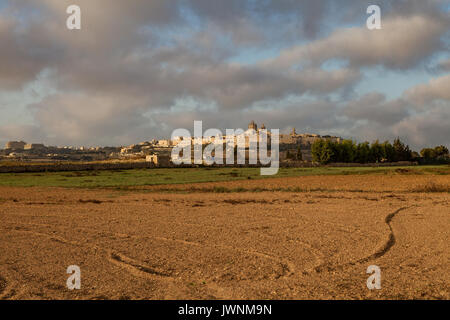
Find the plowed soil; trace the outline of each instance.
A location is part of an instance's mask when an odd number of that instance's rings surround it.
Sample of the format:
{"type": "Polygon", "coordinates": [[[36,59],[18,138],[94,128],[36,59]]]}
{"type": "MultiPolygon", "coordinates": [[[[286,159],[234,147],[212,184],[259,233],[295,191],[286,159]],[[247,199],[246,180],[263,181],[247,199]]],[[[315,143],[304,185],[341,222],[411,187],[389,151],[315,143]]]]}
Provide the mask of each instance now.
{"type": "Polygon", "coordinates": [[[104,189],[24,188],[0,187],[0,298],[7,299],[450,299],[450,196],[448,192],[420,191],[422,187],[430,183],[446,186],[450,184],[449,176],[418,175],[350,176],[318,176],[148,187],[125,190],[104,189]],[[369,290],[366,285],[367,267],[375,264],[381,268],[381,290],[369,290]],[[81,290],[68,290],[66,270],[71,264],[81,267],[81,290]],[[214,192],[217,187],[226,188],[230,192],[214,192]]]}

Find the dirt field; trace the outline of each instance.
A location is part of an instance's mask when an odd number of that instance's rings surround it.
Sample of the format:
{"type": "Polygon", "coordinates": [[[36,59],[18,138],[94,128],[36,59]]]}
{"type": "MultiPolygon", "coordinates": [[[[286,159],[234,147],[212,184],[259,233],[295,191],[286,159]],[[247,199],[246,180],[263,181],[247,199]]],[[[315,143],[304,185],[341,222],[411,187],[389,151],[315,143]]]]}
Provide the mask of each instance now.
{"type": "Polygon", "coordinates": [[[443,187],[450,185],[450,175],[415,175],[349,176],[316,176],[165,186],[141,187],[134,190],[96,190],[53,188],[24,188],[0,187],[0,298],[8,299],[344,299],[450,299],[450,193],[428,188],[430,182],[443,187]],[[366,268],[371,265],[380,266],[382,273],[382,290],[368,290],[366,268]],[[66,268],[77,264],[81,269],[81,290],[68,291],[66,268]],[[228,192],[216,192],[223,187],[228,192]]]}

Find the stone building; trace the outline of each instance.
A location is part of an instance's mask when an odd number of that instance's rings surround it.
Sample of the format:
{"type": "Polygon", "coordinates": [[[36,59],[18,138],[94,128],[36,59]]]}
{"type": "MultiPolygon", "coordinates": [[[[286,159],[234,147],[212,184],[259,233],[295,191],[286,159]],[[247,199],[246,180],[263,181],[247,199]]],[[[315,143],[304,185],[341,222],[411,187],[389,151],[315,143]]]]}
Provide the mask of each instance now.
{"type": "Polygon", "coordinates": [[[36,144],[30,143],[32,144],[27,144],[24,146],[24,150],[43,151],[47,149],[46,148],[44,144],[36,144]]]}
{"type": "Polygon", "coordinates": [[[253,130],[257,131],[257,125],[253,120],[249,123],[248,128],[249,130],[253,130]]]}
{"type": "Polygon", "coordinates": [[[22,150],[23,150],[26,144],[26,142],[22,141],[9,141],[11,142],[7,142],[5,146],[5,149],[22,150]]]}
{"type": "MultiPolygon", "coordinates": [[[[289,154],[292,155],[296,155],[300,151],[302,155],[303,160],[312,160],[311,149],[312,144],[317,140],[321,139],[325,139],[340,143],[342,139],[338,137],[327,135],[322,136],[317,134],[303,133],[299,134],[295,128],[292,128],[291,132],[287,134],[280,134],[279,138],[280,148],[280,159],[283,160],[287,158],[289,154]]],[[[258,125],[253,121],[251,121],[248,127],[257,131],[258,125]]],[[[265,128],[264,123],[261,127],[261,129],[265,128]]],[[[246,143],[246,148],[248,148],[248,143],[246,143]]],[[[270,130],[268,133],[270,137],[270,130]]]]}
{"type": "Polygon", "coordinates": [[[170,147],[171,145],[171,144],[170,140],[158,140],[157,145],[159,147],[170,147]]]}
{"type": "Polygon", "coordinates": [[[153,164],[156,166],[161,166],[165,167],[170,165],[170,155],[168,154],[154,154],[150,155],[147,155],[146,158],[146,162],[148,162],[153,164]]]}

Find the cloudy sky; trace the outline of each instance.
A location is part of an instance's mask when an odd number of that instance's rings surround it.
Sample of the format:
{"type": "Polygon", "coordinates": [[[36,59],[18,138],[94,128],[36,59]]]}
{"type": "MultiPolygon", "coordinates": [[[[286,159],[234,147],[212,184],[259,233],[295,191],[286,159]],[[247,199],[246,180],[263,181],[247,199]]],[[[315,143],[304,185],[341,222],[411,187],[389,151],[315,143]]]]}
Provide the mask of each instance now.
{"type": "Polygon", "coordinates": [[[438,144],[450,145],[450,0],[210,0],[35,0],[0,0],[0,144],[10,140],[22,140],[50,145],[121,145],[170,136],[173,129],[185,127],[192,130],[194,120],[203,120],[204,128],[242,128],[251,120],[286,131],[296,126],[297,131],[336,135],[359,140],[390,139],[399,136],[415,149],[438,144]],[[82,30],[66,29],[66,8],[72,4],[80,5],[82,14],[82,30]],[[382,11],[382,29],[371,31],[366,28],[367,6],[378,4],[382,11]]]}

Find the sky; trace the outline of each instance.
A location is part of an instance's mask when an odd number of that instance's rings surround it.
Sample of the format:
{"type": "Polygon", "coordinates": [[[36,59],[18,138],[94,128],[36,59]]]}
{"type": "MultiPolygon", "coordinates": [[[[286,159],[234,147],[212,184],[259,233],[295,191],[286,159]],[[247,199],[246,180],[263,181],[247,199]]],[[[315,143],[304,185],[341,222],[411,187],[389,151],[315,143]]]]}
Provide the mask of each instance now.
{"type": "Polygon", "coordinates": [[[450,0],[314,0],[126,0],[35,0],[0,0],[0,144],[13,140],[62,146],[116,146],[169,137],[174,129],[183,128],[193,131],[193,120],[203,120],[203,128],[245,128],[252,119],[268,128],[289,132],[294,126],[297,132],[335,135],[360,141],[389,140],[399,137],[417,151],[426,146],[450,145],[450,0]],[[73,3],[81,7],[81,30],[66,29],[66,8],[73,3]],[[381,30],[370,30],[366,27],[367,7],[375,4],[381,8],[381,30]]]}

